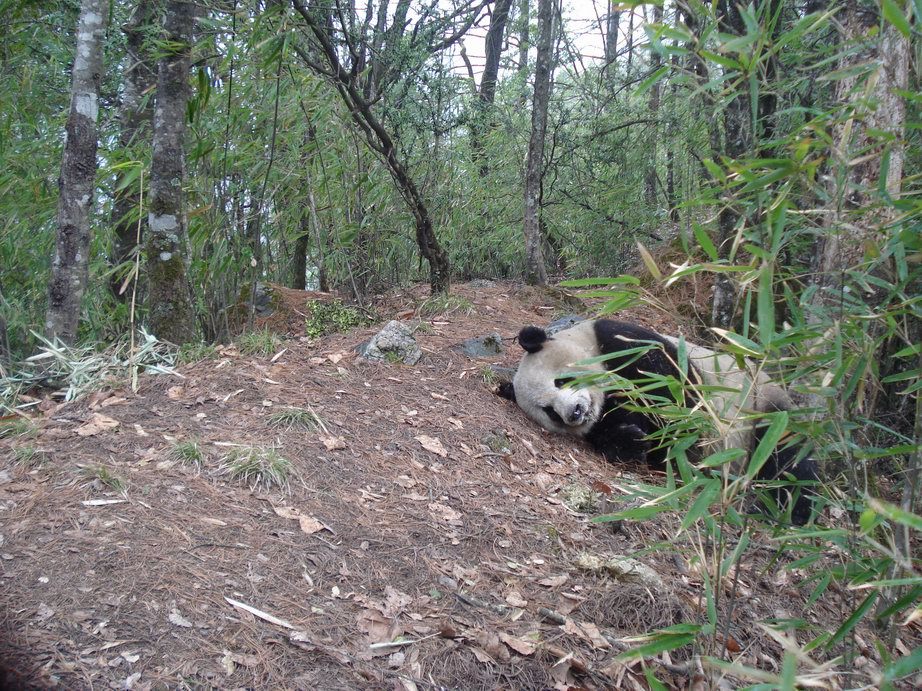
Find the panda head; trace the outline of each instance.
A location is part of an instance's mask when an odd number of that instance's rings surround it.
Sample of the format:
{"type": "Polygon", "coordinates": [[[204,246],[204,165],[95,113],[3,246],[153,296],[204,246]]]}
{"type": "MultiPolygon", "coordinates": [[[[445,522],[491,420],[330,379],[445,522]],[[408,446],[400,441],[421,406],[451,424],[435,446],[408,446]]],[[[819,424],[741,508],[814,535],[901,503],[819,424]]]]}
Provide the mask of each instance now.
{"type": "Polygon", "coordinates": [[[504,387],[500,393],[516,402],[530,418],[549,431],[584,437],[599,420],[603,412],[604,396],[602,391],[593,387],[577,387],[572,382],[573,378],[581,373],[603,371],[600,365],[589,366],[579,363],[600,353],[591,322],[585,322],[550,336],[542,328],[527,326],[520,331],[518,341],[526,352],[519,365],[511,386],[504,387]]]}

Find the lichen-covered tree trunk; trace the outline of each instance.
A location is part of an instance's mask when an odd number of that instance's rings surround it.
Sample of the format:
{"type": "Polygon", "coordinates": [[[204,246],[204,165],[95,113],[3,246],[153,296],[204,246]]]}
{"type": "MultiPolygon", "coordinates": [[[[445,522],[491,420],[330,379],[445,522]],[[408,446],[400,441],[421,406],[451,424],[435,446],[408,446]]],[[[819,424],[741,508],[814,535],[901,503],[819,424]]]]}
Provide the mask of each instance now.
{"type": "MultiPolygon", "coordinates": [[[[152,114],[152,101],[144,96],[155,83],[156,74],[149,44],[145,40],[145,31],[153,23],[155,14],[155,0],[138,0],[130,20],[122,27],[126,40],[126,56],[123,93],[119,111],[120,126],[119,147],[124,151],[144,140],[147,135],[152,114]]],[[[114,234],[114,247],[110,264],[115,267],[129,260],[137,248],[140,228],[138,216],[141,192],[139,182],[125,182],[134,172],[130,169],[124,169],[118,177],[111,217],[114,234]]],[[[109,286],[116,299],[123,300],[125,293],[121,290],[123,281],[120,273],[113,273],[109,286]]]]}
{"type": "MultiPolygon", "coordinates": [[[[739,159],[751,151],[753,140],[753,123],[750,114],[750,106],[747,94],[740,92],[728,101],[723,112],[723,145],[721,146],[718,129],[711,127],[711,147],[715,155],[719,152],[731,159],[739,159]]],[[[713,326],[727,329],[732,327],[737,312],[738,286],[726,273],[718,273],[715,278],[713,290],[711,322],[713,326]]],[[[721,258],[729,258],[731,245],[741,218],[739,211],[732,204],[726,203],[721,206],[718,216],[718,251],[721,258]]],[[[721,30],[732,35],[742,36],[746,34],[746,28],[739,5],[729,0],[719,0],[718,24],[721,30]]]]}
{"type": "Polygon", "coordinates": [[[90,212],[93,204],[96,167],[98,100],[102,69],[103,39],[108,6],[103,0],[83,0],[78,21],[70,107],[59,184],[60,190],[56,242],[52,265],[45,325],[45,337],[72,344],[76,339],[82,299],[87,284],[90,243],[90,212]]]}
{"type": "Polygon", "coordinates": [[[888,220],[890,209],[879,205],[878,186],[882,176],[888,196],[894,199],[900,195],[903,166],[903,131],[906,115],[904,92],[908,89],[909,67],[909,41],[887,22],[878,38],[869,31],[878,25],[878,15],[853,0],[846,3],[841,19],[842,45],[852,47],[841,61],[840,68],[846,70],[870,59],[876,67],[873,71],[837,81],[836,100],[851,109],[850,117],[838,124],[834,130],[837,174],[833,176],[830,208],[824,233],[819,240],[817,272],[819,290],[815,293],[813,306],[834,307],[842,302],[845,272],[863,264],[867,250],[879,241],[878,233],[888,220]],[[886,153],[888,170],[881,169],[886,153]]]}
{"type": "Polygon", "coordinates": [[[548,106],[551,87],[553,40],[556,7],[554,0],[539,0],[538,21],[539,26],[530,137],[527,155],[525,180],[524,232],[526,256],[526,280],[532,284],[543,285],[547,284],[547,275],[543,254],[540,226],[540,213],[544,147],[546,135],[548,106]]]}
{"type": "Polygon", "coordinates": [[[182,185],[184,173],[183,141],[189,88],[188,80],[196,6],[191,2],[172,0],[167,2],[164,26],[163,57],[159,60],[153,131],[150,198],[146,247],[149,288],[148,298],[150,330],[160,339],[179,344],[192,340],[195,336],[195,321],[186,267],[187,255],[186,222],[183,206],[182,185]]]}

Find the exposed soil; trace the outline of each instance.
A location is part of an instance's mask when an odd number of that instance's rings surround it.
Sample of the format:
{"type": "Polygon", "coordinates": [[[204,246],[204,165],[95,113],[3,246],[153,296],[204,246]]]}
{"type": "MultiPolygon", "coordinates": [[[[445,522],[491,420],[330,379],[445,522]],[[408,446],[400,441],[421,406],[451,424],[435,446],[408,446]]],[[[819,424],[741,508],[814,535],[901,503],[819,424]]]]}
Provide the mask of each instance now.
{"type": "MultiPolygon", "coordinates": [[[[612,466],[584,445],[546,434],[490,389],[482,377],[491,360],[471,360],[451,348],[467,337],[501,332],[507,352],[494,363],[514,366],[521,350],[511,341],[520,327],[568,312],[539,291],[505,284],[458,286],[454,292],[473,301],[473,313],[453,312],[424,320],[416,335],[425,354],[418,366],[364,363],[354,352],[381,324],[309,342],[293,333],[274,357],[243,356],[234,347],[168,375],[142,376],[139,390],[114,389],[48,410],[34,439],[0,440],[0,610],[3,614],[0,651],[12,688],[245,688],[341,689],[648,688],[642,664],[614,662],[629,636],[657,627],[703,620],[703,570],[695,562],[693,545],[676,537],[680,519],[667,515],[613,529],[566,505],[573,487],[595,487],[613,509],[622,504],[624,476],[662,481],[642,468],[612,466]],[[222,471],[222,460],[236,445],[271,447],[293,464],[287,489],[252,488],[222,471]],[[659,590],[578,568],[579,557],[629,555],[652,568],[665,582],[659,590]],[[313,409],[325,427],[315,431],[271,425],[270,414],[289,406],[313,409]],[[172,456],[176,441],[200,440],[207,457],[201,470],[172,456]],[[24,465],[10,447],[29,443],[42,461],[24,465]],[[113,476],[125,484],[121,491],[105,484],[113,476]],[[646,551],[666,542],[671,550],[646,551]]],[[[854,597],[833,587],[807,607],[813,585],[785,554],[778,561],[768,532],[764,543],[727,582],[719,607],[730,623],[704,652],[777,673],[783,648],[755,622],[802,616],[815,634],[841,619],[854,597]]],[[[647,663],[662,681],[678,689],[701,682],[687,648],[647,663]]],[[[410,313],[425,297],[421,288],[389,296],[376,307],[383,320],[410,313]]],[[[631,311],[630,319],[673,333],[677,325],[651,309],[631,311]]],[[[879,665],[871,632],[861,629],[856,653],[879,665]]]]}

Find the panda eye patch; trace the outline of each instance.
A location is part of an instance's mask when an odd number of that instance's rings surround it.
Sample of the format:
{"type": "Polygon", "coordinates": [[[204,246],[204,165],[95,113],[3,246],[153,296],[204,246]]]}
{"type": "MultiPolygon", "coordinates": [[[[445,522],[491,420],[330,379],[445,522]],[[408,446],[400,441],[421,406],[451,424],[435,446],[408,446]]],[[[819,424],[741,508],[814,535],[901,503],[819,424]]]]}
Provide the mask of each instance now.
{"type": "Polygon", "coordinates": [[[554,386],[559,389],[571,382],[572,382],[572,378],[559,377],[554,380],[554,386]]]}
{"type": "Polygon", "coordinates": [[[542,409],[545,413],[551,420],[557,424],[561,425],[565,425],[565,424],[562,418],[556,411],[552,406],[543,406],[542,409]]]}

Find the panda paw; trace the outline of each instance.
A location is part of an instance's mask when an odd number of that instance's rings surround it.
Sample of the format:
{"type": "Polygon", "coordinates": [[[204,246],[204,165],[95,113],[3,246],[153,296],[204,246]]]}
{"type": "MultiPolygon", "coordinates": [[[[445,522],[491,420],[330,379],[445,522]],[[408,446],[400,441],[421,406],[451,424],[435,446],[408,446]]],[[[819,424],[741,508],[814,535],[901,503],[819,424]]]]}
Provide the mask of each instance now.
{"type": "Polygon", "coordinates": [[[637,425],[631,424],[621,424],[616,427],[616,432],[618,436],[623,438],[628,441],[635,442],[649,448],[649,442],[645,440],[646,432],[637,425]]]}
{"type": "Polygon", "coordinates": [[[615,427],[609,441],[605,455],[608,460],[624,462],[628,461],[645,462],[647,454],[651,447],[651,443],[646,439],[647,433],[639,426],[632,424],[620,424],[615,427]]]}

